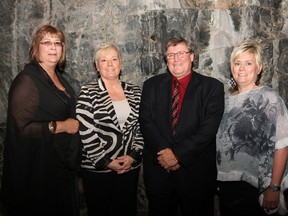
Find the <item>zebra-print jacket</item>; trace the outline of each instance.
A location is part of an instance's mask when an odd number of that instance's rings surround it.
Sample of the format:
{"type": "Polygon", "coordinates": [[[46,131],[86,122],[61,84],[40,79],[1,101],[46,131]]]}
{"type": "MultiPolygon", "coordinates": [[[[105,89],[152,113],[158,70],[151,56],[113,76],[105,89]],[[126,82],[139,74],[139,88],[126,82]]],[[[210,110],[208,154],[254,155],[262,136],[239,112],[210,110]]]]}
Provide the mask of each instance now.
{"type": "Polygon", "coordinates": [[[108,172],[112,170],[106,168],[107,165],[114,159],[119,156],[128,155],[132,157],[135,161],[132,166],[132,169],[140,166],[142,157],[142,152],[144,143],[139,124],[139,108],[141,96],[141,89],[137,86],[125,82],[121,82],[124,92],[131,109],[131,111],[126,121],[122,130],[121,129],[111,100],[102,80],[98,78],[98,81],[84,85],[81,89],[77,104],[76,110],[77,118],[80,122],[79,131],[83,145],[81,167],[96,172],[108,172]]]}

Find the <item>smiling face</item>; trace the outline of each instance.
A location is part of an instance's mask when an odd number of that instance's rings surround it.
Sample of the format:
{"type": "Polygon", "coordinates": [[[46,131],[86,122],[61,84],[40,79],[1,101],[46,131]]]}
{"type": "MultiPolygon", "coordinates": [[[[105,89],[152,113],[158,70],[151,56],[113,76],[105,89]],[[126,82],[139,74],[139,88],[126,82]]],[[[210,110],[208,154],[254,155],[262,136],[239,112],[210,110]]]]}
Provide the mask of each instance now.
{"type": "Polygon", "coordinates": [[[256,60],[255,55],[249,52],[245,52],[236,57],[233,61],[232,70],[232,74],[234,79],[238,85],[239,90],[243,91],[245,90],[254,89],[258,74],[260,74],[262,67],[262,65],[258,66],[256,60]]]}
{"type": "Polygon", "coordinates": [[[119,54],[115,49],[110,47],[110,48],[103,49],[100,51],[99,52],[96,59],[97,70],[100,74],[102,79],[107,80],[114,80],[119,78],[119,76],[121,68],[121,64],[119,54]]]}
{"type": "Polygon", "coordinates": [[[44,65],[47,67],[56,67],[59,61],[62,56],[63,49],[61,40],[55,35],[47,33],[42,39],[40,42],[39,47],[39,59],[41,63],[39,64],[44,65]]]}
{"type": "Polygon", "coordinates": [[[189,49],[185,43],[180,43],[173,46],[171,46],[167,48],[166,55],[167,57],[170,56],[167,60],[167,64],[168,68],[172,75],[179,79],[184,77],[190,73],[192,68],[192,63],[194,59],[194,54],[190,52],[189,53],[189,49]]]}
{"type": "MultiPolygon", "coordinates": [[[[45,54],[42,52],[47,52],[47,51],[51,45],[52,45],[48,39],[58,39],[61,43],[62,47],[57,48],[57,53],[61,52],[61,56],[56,66],[63,70],[64,68],[66,57],[66,46],[65,37],[62,31],[59,29],[50,25],[45,24],[47,25],[40,26],[34,34],[31,46],[29,53],[29,59],[32,63],[32,61],[40,63],[42,62],[40,58],[41,58],[40,53],[41,51],[41,55],[45,54]],[[42,46],[46,46],[46,48],[44,47],[42,46]]],[[[56,40],[52,43],[56,45],[56,46],[60,45],[54,42],[57,42],[56,40]]],[[[47,58],[43,58],[44,61],[45,60],[47,58]]]]}

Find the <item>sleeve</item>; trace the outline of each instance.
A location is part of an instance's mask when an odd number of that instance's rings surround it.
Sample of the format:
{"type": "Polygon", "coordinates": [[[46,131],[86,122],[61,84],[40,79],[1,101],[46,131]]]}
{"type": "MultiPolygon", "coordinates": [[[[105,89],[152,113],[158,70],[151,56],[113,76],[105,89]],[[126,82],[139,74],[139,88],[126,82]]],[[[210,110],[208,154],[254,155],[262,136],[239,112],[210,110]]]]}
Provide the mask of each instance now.
{"type": "MultiPolygon", "coordinates": [[[[287,134],[288,128],[288,113],[287,108],[284,102],[280,96],[278,96],[277,109],[278,116],[277,114],[276,133],[276,143],[275,148],[278,149],[283,148],[288,146],[288,132],[287,134]]],[[[268,115],[268,119],[272,119],[269,117],[268,115]]]]}
{"type": "Polygon", "coordinates": [[[154,112],[156,102],[155,91],[156,91],[154,83],[149,80],[148,80],[144,82],[141,99],[140,108],[140,123],[141,131],[143,135],[145,143],[145,147],[153,158],[154,162],[158,164],[157,159],[157,153],[161,150],[166,148],[171,147],[167,142],[167,140],[160,133],[155,122],[157,117],[155,111],[154,112]]]}
{"type": "Polygon", "coordinates": [[[26,136],[32,138],[41,138],[42,130],[46,128],[46,132],[49,133],[48,126],[48,122],[41,118],[37,117],[37,112],[39,105],[39,92],[33,80],[30,76],[21,74],[13,82],[9,94],[9,114],[15,122],[17,127],[22,135],[22,136],[26,136]]]}
{"type": "MultiPolygon", "coordinates": [[[[288,113],[287,108],[282,98],[276,92],[272,91],[267,91],[265,96],[268,102],[265,110],[266,116],[267,125],[271,127],[270,131],[276,130],[275,136],[271,137],[270,139],[275,140],[275,149],[287,148],[288,144],[288,113]]],[[[277,208],[271,211],[266,211],[267,214],[270,215],[278,212],[279,215],[286,215],[288,212],[286,204],[286,199],[285,195],[288,191],[288,168],[287,163],[286,165],[281,182],[280,187],[281,185],[280,193],[279,204],[277,208]]],[[[263,191],[267,188],[271,181],[272,172],[264,175],[261,180],[263,183],[260,188],[261,193],[259,197],[259,202],[262,206],[264,196],[263,195],[263,191]]],[[[274,156],[274,151],[268,151],[267,154],[271,154],[269,158],[272,162],[270,162],[273,166],[274,156]]],[[[266,164],[262,169],[269,168],[266,164]]]]}
{"type": "Polygon", "coordinates": [[[78,99],[76,107],[76,116],[80,123],[79,132],[85,153],[86,155],[93,164],[96,169],[103,169],[112,161],[108,155],[107,156],[104,149],[101,144],[100,139],[97,133],[97,129],[94,117],[94,113],[93,100],[95,100],[95,95],[90,94],[88,87],[84,86],[81,89],[78,99]]]}

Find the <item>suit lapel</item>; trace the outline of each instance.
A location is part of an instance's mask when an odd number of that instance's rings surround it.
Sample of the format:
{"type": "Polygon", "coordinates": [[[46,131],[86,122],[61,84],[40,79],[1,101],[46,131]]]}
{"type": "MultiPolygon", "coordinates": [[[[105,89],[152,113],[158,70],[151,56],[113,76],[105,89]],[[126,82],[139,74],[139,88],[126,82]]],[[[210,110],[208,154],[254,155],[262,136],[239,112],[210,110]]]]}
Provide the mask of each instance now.
{"type": "MultiPolygon", "coordinates": [[[[59,91],[49,76],[46,72],[38,63],[34,62],[35,63],[31,63],[37,68],[37,71],[35,73],[36,76],[42,80],[42,83],[50,89],[61,101],[67,105],[68,105],[67,101],[60,95],[58,91],[59,91]],[[41,73],[39,72],[40,70],[41,72],[41,73]]],[[[62,74],[61,76],[60,72],[56,71],[58,78],[61,83],[64,87],[65,88],[67,87],[66,83],[67,82],[63,83],[62,74]]],[[[75,95],[71,95],[72,98],[75,95]]],[[[73,94],[72,90],[71,93],[72,94],[73,94]]]]}
{"type": "Polygon", "coordinates": [[[171,109],[172,97],[172,86],[171,82],[172,82],[171,76],[169,72],[166,73],[168,73],[166,77],[161,81],[160,85],[160,89],[159,94],[161,99],[157,102],[161,108],[160,110],[161,110],[162,121],[164,125],[169,125],[169,127],[163,127],[168,129],[167,134],[172,133],[172,113],[171,109]],[[168,115],[168,119],[167,117],[168,115]]]}

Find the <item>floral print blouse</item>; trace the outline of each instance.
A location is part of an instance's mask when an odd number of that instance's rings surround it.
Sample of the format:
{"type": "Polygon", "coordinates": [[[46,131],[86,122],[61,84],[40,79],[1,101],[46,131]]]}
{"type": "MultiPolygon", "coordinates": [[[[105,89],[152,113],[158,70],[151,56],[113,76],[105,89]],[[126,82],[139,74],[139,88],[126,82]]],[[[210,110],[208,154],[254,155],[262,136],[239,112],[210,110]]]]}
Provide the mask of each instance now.
{"type": "MultiPolygon", "coordinates": [[[[280,96],[270,88],[265,87],[258,87],[254,89],[237,94],[229,94],[225,96],[225,110],[217,135],[217,156],[218,180],[223,181],[245,181],[258,188],[260,195],[268,187],[271,181],[274,155],[275,150],[288,146],[288,114],[286,105],[280,96]]],[[[281,184],[281,191],[288,188],[287,166],[281,184]]]]}

